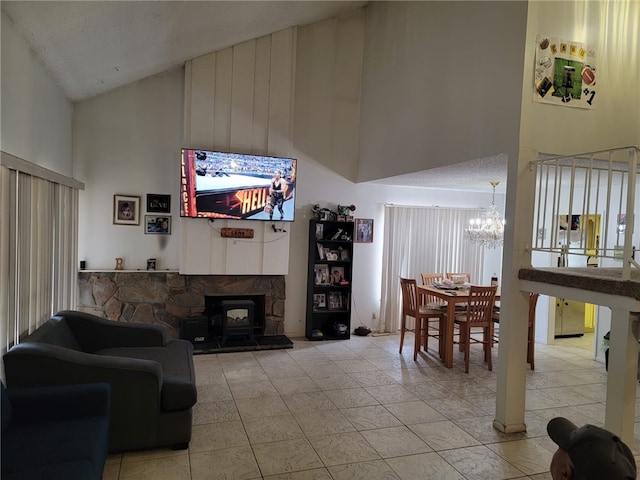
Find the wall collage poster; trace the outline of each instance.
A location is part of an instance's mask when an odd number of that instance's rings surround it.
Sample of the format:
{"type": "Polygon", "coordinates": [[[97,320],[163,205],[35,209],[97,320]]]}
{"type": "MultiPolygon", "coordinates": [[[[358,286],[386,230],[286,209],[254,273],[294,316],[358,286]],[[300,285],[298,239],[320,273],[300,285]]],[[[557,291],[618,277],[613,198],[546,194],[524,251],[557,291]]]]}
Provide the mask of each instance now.
{"type": "Polygon", "coordinates": [[[596,48],[579,42],[566,40],[538,34],[536,38],[536,48],[534,78],[534,101],[551,104],[589,109],[593,109],[597,100],[596,89],[596,48]]]}

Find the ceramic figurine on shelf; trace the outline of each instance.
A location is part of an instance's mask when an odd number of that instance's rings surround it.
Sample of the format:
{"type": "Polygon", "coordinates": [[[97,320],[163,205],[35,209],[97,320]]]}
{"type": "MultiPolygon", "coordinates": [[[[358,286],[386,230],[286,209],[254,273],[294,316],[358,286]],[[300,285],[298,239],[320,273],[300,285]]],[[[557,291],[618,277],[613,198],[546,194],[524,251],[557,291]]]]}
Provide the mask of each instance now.
{"type": "Polygon", "coordinates": [[[121,257],[116,257],[115,260],[116,261],[115,270],[124,270],[124,259],[121,257]]]}

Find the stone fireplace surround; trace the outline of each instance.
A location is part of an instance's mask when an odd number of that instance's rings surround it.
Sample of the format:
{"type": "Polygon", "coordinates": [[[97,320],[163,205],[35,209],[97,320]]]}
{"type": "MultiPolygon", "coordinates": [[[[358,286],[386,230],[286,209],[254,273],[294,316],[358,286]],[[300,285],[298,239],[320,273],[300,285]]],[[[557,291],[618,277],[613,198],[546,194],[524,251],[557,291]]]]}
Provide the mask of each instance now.
{"type": "Polygon", "coordinates": [[[117,321],[161,324],[167,329],[169,338],[178,339],[181,319],[202,314],[205,307],[205,295],[223,294],[236,295],[265,294],[265,335],[284,335],[285,280],[283,275],[182,275],[176,272],[150,271],[80,271],[78,275],[78,310],[90,313],[117,321]]]}

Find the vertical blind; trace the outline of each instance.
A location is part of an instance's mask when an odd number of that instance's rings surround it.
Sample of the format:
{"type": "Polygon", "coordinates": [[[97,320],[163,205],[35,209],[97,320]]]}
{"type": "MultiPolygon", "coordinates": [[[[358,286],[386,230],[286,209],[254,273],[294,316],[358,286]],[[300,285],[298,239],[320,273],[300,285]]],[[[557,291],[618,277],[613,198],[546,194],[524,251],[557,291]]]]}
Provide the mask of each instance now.
{"type": "Polygon", "coordinates": [[[30,333],[57,311],[74,307],[76,298],[76,277],[78,202],[79,195],[76,187],[62,184],[54,180],[45,178],[2,164],[0,170],[0,285],[0,342],[2,355],[23,336],[30,333]]]}
{"type": "Polygon", "coordinates": [[[464,239],[464,229],[469,224],[469,220],[478,216],[478,209],[462,209],[404,206],[385,206],[383,261],[381,293],[381,319],[380,330],[387,332],[395,332],[399,328],[402,303],[399,277],[414,278],[421,284],[420,273],[470,272],[472,280],[482,278],[484,257],[484,249],[469,242],[464,239]]]}

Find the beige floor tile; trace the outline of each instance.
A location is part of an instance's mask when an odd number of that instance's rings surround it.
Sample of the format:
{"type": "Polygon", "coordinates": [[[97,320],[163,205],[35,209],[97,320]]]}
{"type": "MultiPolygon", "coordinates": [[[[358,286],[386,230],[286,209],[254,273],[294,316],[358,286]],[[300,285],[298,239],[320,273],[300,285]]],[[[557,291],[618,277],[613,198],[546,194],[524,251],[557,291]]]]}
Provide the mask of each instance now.
{"type": "Polygon", "coordinates": [[[191,479],[189,460],[189,456],[186,452],[180,455],[127,462],[122,463],[119,480],[187,480],[191,479]]]}
{"type": "Polygon", "coordinates": [[[211,450],[250,445],[242,421],[231,421],[229,422],[220,422],[213,424],[193,425],[192,438],[189,444],[189,452],[194,453],[211,450]]]}
{"type": "Polygon", "coordinates": [[[479,409],[472,403],[454,394],[444,400],[439,399],[431,400],[426,400],[425,402],[439,412],[448,419],[453,420],[464,418],[474,417],[485,411],[479,412],[479,409]]]}
{"type": "Polygon", "coordinates": [[[450,397],[453,392],[436,381],[429,381],[425,381],[407,384],[403,384],[406,389],[415,395],[420,399],[425,400],[442,399],[450,397]]]}
{"type": "Polygon", "coordinates": [[[526,433],[524,432],[505,434],[493,428],[494,415],[486,415],[488,416],[467,418],[454,421],[455,424],[477,440],[484,444],[494,443],[496,442],[517,440],[526,438],[526,433]]]}
{"type": "Polygon", "coordinates": [[[292,414],[288,413],[284,415],[261,417],[244,420],[244,425],[251,444],[271,442],[286,440],[304,437],[303,433],[292,414]]]}
{"type": "Polygon", "coordinates": [[[362,431],[361,434],[382,458],[386,458],[409,455],[413,454],[430,452],[432,449],[414,433],[404,425],[395,427],[381,428],[372,430],[362,431]]]}
{"type": "Polygon", "coordinates": [[[556,444],[546,436],[522,440],[487,445],[486,446],[523,472],[528,475],[538,474],[548,472],[550,463],[553,455],[557,449],[556,444]]]}
{"type": "Polygon", "coordinates": [[[443,451],[439,453],[448,463],[452,465],[468,480],[483,480],[510,479],[525,476],[525,474],[498,455],[493,452],[485,446],[470,447],[443,451]]]}
{"type": "Polygon", "coordinates": [[[265,417],[289,413],[289,409],[282,399],[282,397],[278,395],[279,396],[268,396],[252,398],[237,399],[235,402],[239,413],[243,421],[261,417],[265,417]]]}
{"type": "Polygon", "coordinates": [[[451,421],[443,421],[441,422],[436,422],[411,425],[409,428],[431,448],[436,451],[480,445],[481,443],[451,421]]]}
{"type": "Polygon", "coordinates": [[[318,469],[307,470],[301,471],[267,476],[263,478],[266,480],[333,480],[332,476],[326,468],[316,468],[318,469]]]}
{"type": "Polygon", "coordinates": [[[254,381],[237,383],[230,383],[230,388],[234,399],[241,399],[262,397],[279,395],[277,391],[270,380],[258,380],[254,381]]]}
{"type": "Polygon", "coordinates": [[[303,377],[271,378],[272,382],[279,394],[283,395],[287,395],[299,393],[304,393],[321,390],[320,388],[308,375],[303,377]]]}
{"type": "Polygon", "coordinates": [[[403,424],[382,405],[369,406],[343,409],[342,412],[355,428],[360,431],[387,427],[399,426],[403,424]]]}
{"type": "Polygon", "coordinates": [[[419,400],[419,398],[401,385],[389,385],[385,386],[367,387],[366,391],[380,403],[383,404],[399,403],[415,401],[419,400]]]}
{"type": "Polygon", "coordinates": [[[397,382],[391,377],[384,372],[376,370],[374,371],[368,371],[353,373],[349,372],[349,376],[355,380],[359,385],[363,387],[367,387],[389,385],[397,385],[397,382]]]}
{"type": "Polygon", "coordinates": [[[134,462],[142,460],[149,460],[167,457],[173,457],[188,454],[188,450],[173,450],[169,448],[154,448],[156,449],[151,449],[128,452],[122,454],[122,464],[134,462]]]}
{"type": "Polygon", "coordinates": [[[344,414],[338,410],[331,410],[327,411],[322,411],[294,413],[295,418],[305,434],[305,435],[310,436],[324,435],[355,431],[355,429],[344,414]]]}
{"type": "Polygon", "coordinates": [[[219,384],[211,384],[199,385],[197,386],[198,398],[198,402],[230,401],[234,399],[233,398],[230,389],[226,382],[219,384]]]}
{"type": "Polygon", "coordinates": [[[191,480],[248,480],[261,478],[261,474],[251,448],[252,447],[247,446],[195,453],[190,455],[191,468],[191,480]]]}
{"type": "Polygon", "coordinates": [[[324,465],[329,466],[380,459],[380,457],[373,447],[366,441],[360,433],[356,432],[348,432],[328,435],[314,436],[309,439],[311,444],[324,464],[324,465]]]}
{"type": "Polygon", "coordinates": [[[261,472],[265,476],[308,470],[324,466],[317,454],[306,439],[299,439],[295,440],[291,440],[254,445],[253,450],[261,472]]]}
{"type": "Polygon", "coordinates": [[[360,387],[359,383],[346,373],[338,374],[332,374],[320,375],[314,372],[311,372],[310,376],[322,391],[352,388],[356,388],[360,387]]]}
{"type": "Polygon", "coordinates": [[[396,457],[385,460],[398,476],[401,480],[464,480],[464,477],[454,468],[436,453],[425,453],[403,457],[396,457]]]}
{"type": "Polygon", "coordinates": [[[292,413],[331,410],[337,409],[331,401],[325,392],[308,392],[308,393],[285,395],[281,396],[284,402],[292,413]]]}
{"type": "Polygon", "coordinates": [[[233,401],[221,401],[217,402],[197,402],[193,409],[193,425],[204,424],[238,420],[241,418],[240,417],[235,404],[233,401]]]}
{"type": "Polygon", "coordinates": [[[379,402],[364,389],[360,387],[355,388],[336,390],[329,390],[324,392],[337,408],[343,408],[362,407],[366,406],[377,405],[379,402]]]}
{"type": "Polygon", "coordinates": [[[393,415],[406,425],[410,425],[424,423],[440,421],[446,420],[446,418],[426,403],[422,401],[411,401],[413,402],[396,403],[390,404],[385,406],[393,415]]]}
{"type": "Polygon", "coordinates": [[[387,463],[383,460],[375,460],[366,462],[352,463],[334,466],[329,467],[329,471],[333,480],[398,480],[399,478],[387,463]]]}

